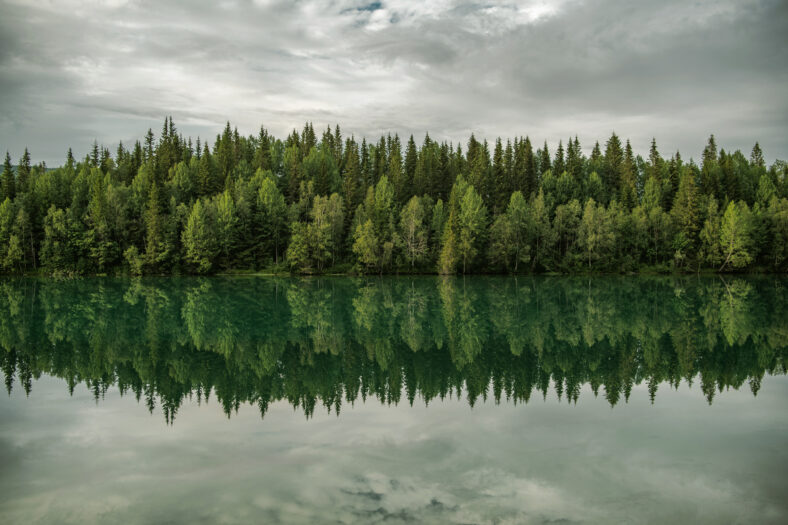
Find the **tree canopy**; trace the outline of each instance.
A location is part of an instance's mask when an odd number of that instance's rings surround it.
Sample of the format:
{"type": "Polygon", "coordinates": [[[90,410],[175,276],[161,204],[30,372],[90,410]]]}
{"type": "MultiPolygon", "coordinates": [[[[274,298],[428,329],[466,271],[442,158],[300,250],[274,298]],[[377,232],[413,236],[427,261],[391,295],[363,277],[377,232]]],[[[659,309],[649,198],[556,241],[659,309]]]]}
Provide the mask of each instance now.
{"type": "Polygon", "coordinates": [[[15,165],[7,151],[0,180],[0,272],[169,274],[271,269],[315,273],[328,271],[452,273],[531,272],[733,271],[788,271],[788,247],[785,212],[788,207],[788,163],[778,160],[768,167],[757,141],[749,155],[720,148],[712,134],[697,163],[676,153],[667,157],[652,139],[646,160],[635,154],[630,142],[614,133],[601,145],[596,141],[587,157],[577,137],[560,141],[552,154],[546,143],[535,151],[529,136],[488,142],[471,135],[466,145],[435,141],[427,134],[421,142],[389,134],[370,141],[342,135],[339,125],[318,135],[310,122],[281,140],[262,127],[257,135],[243,136],[228,123],[214,141],[185,139],[168,116],[158,139],[151,129],[131,147],[120,143],[114,150],[94,142],[88,155],[80,161],[68,149],[65,164],[53,169],[33,162],[26,148],[15,165]]]}

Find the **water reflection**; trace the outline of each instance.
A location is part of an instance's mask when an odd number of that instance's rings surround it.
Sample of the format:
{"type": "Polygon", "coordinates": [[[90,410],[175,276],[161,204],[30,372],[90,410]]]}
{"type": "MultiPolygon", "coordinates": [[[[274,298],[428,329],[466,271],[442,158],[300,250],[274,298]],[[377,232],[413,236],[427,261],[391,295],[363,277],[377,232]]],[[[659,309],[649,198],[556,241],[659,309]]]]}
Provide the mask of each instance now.
{"type": "Polygon", "coordinates": [[[171,423],[186,398],[217,399],[229,417],[243,403],[255,404],[263,416],[272,402],[285,399],[310,417],[319,406],[340,414],[343,404],[375,397],[387,403],[426,402],[451,396],[463,396],[471,406],[491,394],[496,402],[524,403],[553,389],[560,399],[576,403],[584,383],[613,406],[628,399],[634,384],[646,383],[653,402],[660,386],[677,386],[683,380],[699,385],[709,403],[724,389],[746,386],[756,395],[764,374],[783,374],[788,345],[788,295],[784,279],[654,278],[389,278],[371,279],[334,278],[316,279],[245,278],[87,279],[60,282],[34,279],[0,281],[0,362],[9,394],[16,377],[28,394],[35,379],[45,373],[64,379],[71,390],[84,381],[98,400],[113,386],[145,403],[152,412],[158,405],[171,423]]]}

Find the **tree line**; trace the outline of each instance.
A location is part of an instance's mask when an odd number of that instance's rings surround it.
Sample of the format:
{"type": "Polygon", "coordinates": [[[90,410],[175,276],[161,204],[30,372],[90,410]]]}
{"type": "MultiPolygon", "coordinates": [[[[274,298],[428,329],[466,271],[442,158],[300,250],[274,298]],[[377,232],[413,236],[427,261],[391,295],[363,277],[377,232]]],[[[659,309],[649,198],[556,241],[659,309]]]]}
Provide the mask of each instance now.
{"type": "Polygon", "coordinates": [[[283,399],[309,416],[322,406],[338,414],[343,404],[374,398],[386,403],[434,401],[449,396],[464,396],[471,405],[492,397],[495,402],[527,403],[531,398],[552,395],[577,403],[583,384],[613,405],[628,400],[634,385],[646,384],[653,402],[659,389],[697,383],[709,403],[727,388],[749,388],[756,395],[765,374],[784,374],[788,348],[785,323],[788,307],[784,282],[772,278],[680,277],[514,278],[483,277],[467,281],[456,277],[271,279],[216,278],[47,280],[14,277],[0,282],[0,365],[9,393],[16,379],[27,394],[41,373],[63,378],[70,391],[84,382],[98,399],[111,387],[135,396],[152,410],[158,406],[170,422],[186,398],[217,399],[228,416],[246,402],[259,407],[263,415],[270,404],[283,399]]]}
{"type": "Polygon", "coordinates": [[[699,161],[684,161],[679,152],[664,158],[653,140],[646,160],[613,133],[603,147],[597,142],[586,157],[577,137],[560,142],[552,153],[546,143],[535,147],[528,136],[488,143],[471,136],[466,145],[434,141],[427,134],[419,147],[412,136],[405,143],[390,133],[374,143],[343,136],[338,126],[326,129],[318,139],[311,123],[279,140],[262,128],[257,136],[242,136],[228,124],[212,143],[184,138],[168,116],[158,139],[151,130],[130,148],[120,142],[114,153],[94,142],[91,152],[81,161],[68,152],[64,166],[49,170],[44,163],[33,165],[27,148],[15,167],[7,152],[0,182],[0,270],[6,273],[39,272],[50,274],[176,274],[269,269],[302,273],[431,273],[697,271],[787,271],[788,260],[788,164],[779,160],[767,167],[758,142],[747,158],[741,151],[725,152],[711,135],[699,161]]]}

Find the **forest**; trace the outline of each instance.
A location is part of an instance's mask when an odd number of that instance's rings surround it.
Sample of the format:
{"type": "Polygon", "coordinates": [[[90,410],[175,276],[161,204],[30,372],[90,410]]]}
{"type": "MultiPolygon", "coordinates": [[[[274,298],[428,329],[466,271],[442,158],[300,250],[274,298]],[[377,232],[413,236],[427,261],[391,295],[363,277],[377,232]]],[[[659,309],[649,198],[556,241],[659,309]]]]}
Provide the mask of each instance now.
{"type": "Polygon", "coordinates": [[[634,396],[649,396],[654,403],[659,389],[677,388],[684,383],[701,390],[709,404],[728,389],[749,389],[756,396],[766,375],[785,375],[788,343],[786,287],[783,278],[710,276],[574,277],[368,277],[307,279],[215,277],[69,279],[8,278],[0,282],[0,368],[9,394],[16,385],[29,395],[41,374],[62,378],[69,392],[84,382],[98,402],[111,387],[131,395],[172,422],[183,403],[190,399],[218,402],[228,416],[247,403],[257,406],[263,416],[271,404],[284,399],[309,417],[322,407],[338,414],[342,407],[374,398],[384,403],[428,403],[450,397],[466,398],[470,405],[485,401],[524,403],[550,395],[574,404],[592,392],[614,406],[634,396]]]}
{"type": "Polygon", "coordinates": [[[7,152],[0,183],[0,272],[67,276],[85,274],[203,274],[233,272],[298,273],[440,273],[743,272],[785,272],[788,268],[788,163],[778,160],[768,167],[757,141],[748,158],[740,151],[726,152],[711,135],[698,163],[684,160],[679,152],[663,157],[653,139],[647,160],[634,154],[631,144],[612,134],[602,147],[597,141],[586,156],[577,137],[559,142],[555,150],[532,144],[529,137],[486,142],[471,136],[466,145],[433,141],[427,133],[419,147],[412,135],[404,144],[396,133],[369,143],[342,136],[339,126],[327,128],[319,138],[310,122],[281,140],[261,128],[258,136],[242,136],[228,124],[212,143],[183,137],[168,116],[157,139],[151,130],[133,145],[118,144],[115,153],[95,142],[86,158],[76,160],[69,149],[63,166],[32,165],[27,148],[15,166],[7,152]]]}

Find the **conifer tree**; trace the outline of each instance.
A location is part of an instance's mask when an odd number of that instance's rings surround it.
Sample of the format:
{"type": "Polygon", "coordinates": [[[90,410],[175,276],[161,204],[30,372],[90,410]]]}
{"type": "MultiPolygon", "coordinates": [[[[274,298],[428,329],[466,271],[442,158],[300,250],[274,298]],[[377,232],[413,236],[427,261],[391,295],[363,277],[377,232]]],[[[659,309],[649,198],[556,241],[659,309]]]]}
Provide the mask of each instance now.
{"type": "Polygon", "coordinates": [[[699,223],[699,202],[695,182],[691,174],[685,173],[681,178],[674,205],[671,211],[671,215],[679,236],[676,241],[676,250],[685,256],[694,257],[697,252],[698,243],[699,223]]]}
{"type": "Polygon", "coordinates": [[[160,204],[159,188],[155,181],[150,188],[149,197],[145,214],[145,234],[146,238],[145,249],[145,259],[150,268],[155,271],[161,263],[165,261],[167,257],[168,248],[164,240],[164,219],[161,212],[160,204]]]}
{"type": "Polygon", "coordinates": [[[506,203],[511,193],[511,189],[509,185],[509,180],[504,163],[504,153],[501,139],[497,138],[495,144],[492,163],[491,184],[494,189],[492,197],[492,208],[494,213],[499,213],[505,209],[506,203]]]}
{"type": "Polygon", "coordinates": [[[261,243],[267,252],[273,251],[275,264],[279,263],[280,254],[283,250],[287,230],[286,215],[287,209],[284,197],[278,189],[274,180],[267,176],[263,181],[259,189],[257,207],[259,211],[258,221],[261,234],[261,243]]]}
{"type": "Polygon", "coordinates": [[[543,147],[539,152],[539,176],[543,175],[547,171],[552,170],[550,153],[548,147],[546,140],[543,147]]]}
{"type": "Polygon", "coordinates": [[[16,191],[19,193],[23,193],[28,191],[29,180],[31,172],[31,158],[27,147],[25,149],[23,155],[20,160],[17,169],[16,191]]]}
{"type": "Polygon", "coordinates": [[[559,177],[566,169],[565,161],[564,156],[564,149],[562,141],[560,141],[556,152],[552,170],[555,177],[559,177]]]}
{"type": "Polygon", "coordinates": [[[623,157],[623,153],[620,140],[614,132],[607,142],[604,158],[604,168],[600,174],[605,187],[605,191],[608,196],[614,196],[619,195],[622,190],[620,183],[620,179],[622,171],[623,157]]]}
{"type": "Polygon", "coordinates": [[[720,169],[716,143],[714,135],[709,136],[708,144],[703,151],[701,169],[701,191],[705,194],[712,195],[716,198],[721,198],[720,187],[720,169]]]}
{"type": "Polygon", "coordinates": [[[9,199],[13,200],[16,194],[15,177],[9,153],[7,151],[4,163],[2,176],[0,180],[0,190],[2,190],[0,197],[2,200],[9,199]]]}
{"type": "Polygon", "coordinates": [[[620,191],[620,198],[621,202],[628,210],[634,207],[637,202],[636,173],[637,168],[635,164],[635,160],[632,148],[628,139],[627,141],[623,160],[619,166],[619,173],[617,178],[620,191]]]}
{"type": "Polygon", "coordinates": [[[404,183],[407,187],[411,187],[413,185],[416,178],[416,172],[419,162],[419,158],[417,149],[413,135],[410,135],[407,145],[404,163],[404,183]]]}

